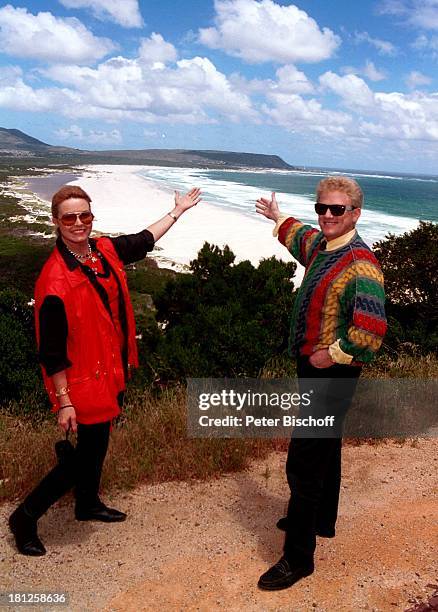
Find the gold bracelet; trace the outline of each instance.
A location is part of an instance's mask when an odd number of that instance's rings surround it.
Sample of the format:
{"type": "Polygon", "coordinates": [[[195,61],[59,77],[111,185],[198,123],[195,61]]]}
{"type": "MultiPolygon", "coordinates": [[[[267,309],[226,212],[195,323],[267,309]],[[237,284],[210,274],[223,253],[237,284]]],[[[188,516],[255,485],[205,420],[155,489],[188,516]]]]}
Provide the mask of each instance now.
{"type": "Polygon", "coordinates": [[[66,387],[62,387],[57,391],[55,391],[55,394],[58,398],[69,393],[69,389],[66,385],[66,387]]]}
{"type": "Polygon", "coordinates": [[[174,214],[172,212],[168,212],[170,213],[166,213],[176,222],[178,219],[178,217],[174,214]]]}

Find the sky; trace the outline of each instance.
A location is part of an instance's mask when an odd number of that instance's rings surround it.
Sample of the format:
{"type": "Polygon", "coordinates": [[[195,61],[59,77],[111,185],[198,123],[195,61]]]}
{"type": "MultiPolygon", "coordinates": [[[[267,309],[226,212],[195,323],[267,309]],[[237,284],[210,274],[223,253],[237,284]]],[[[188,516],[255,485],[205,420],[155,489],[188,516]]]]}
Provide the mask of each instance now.
{"type": "Polygon", "coordinates": [[[351,0],[299,0],[295,3],[267,0],[24,0],[0,6],[0,127],[15,128],[50,144],[93,150],[159,148],[214,149],[276,154],[292,165],[438,174],[438,0],[363,0],[354,4],[351,0]]]}

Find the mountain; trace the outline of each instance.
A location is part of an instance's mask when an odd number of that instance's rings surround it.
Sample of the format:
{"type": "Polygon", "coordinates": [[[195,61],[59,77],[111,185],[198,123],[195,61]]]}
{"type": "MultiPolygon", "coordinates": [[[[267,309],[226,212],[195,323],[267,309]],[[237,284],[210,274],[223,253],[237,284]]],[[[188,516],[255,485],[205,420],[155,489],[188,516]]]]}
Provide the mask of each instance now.
{"type": "Polygon", "coordinates": [[[39,153],[45,153],[50,154],[68,152],[75,152],[79,150],[63,147],[58,147],[47,144],[17,129],[8,129],[0,127],[0,156],[10,153],[11,154],[17,153],[18,154],[29,156],[39,153]]]}
{"type": "Polygon", "coordinates": [[[53,146],[43,142],[17,129],[0,128],[0,161],[9,162],[18,158],[31,158],[32,162],[67,163],[74,164],[83,163],[135,164],[154,165],[223,168],[263,168],[290,169],[294,168],[278,156],[240,152],[205,150],[161,149],[117,150],[91,151],[65,147],[53,146]]]}

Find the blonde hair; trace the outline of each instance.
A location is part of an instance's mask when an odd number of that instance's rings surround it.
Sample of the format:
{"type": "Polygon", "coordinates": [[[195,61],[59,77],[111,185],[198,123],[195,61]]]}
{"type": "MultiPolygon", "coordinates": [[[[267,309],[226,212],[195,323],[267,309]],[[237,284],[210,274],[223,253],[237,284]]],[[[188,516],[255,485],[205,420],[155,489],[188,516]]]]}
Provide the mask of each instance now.
{"type": "Polygon", "coordinates": [[[319,201],[321,195],[329,191],[339,191],[345,193],[351,198],[352,204],[355,207],[362,208],[364,199],[364,196],[362,190],[356,181],[350,178],[341,176],[337,177],[331,176],[320,181],[317,186],[317,200],[319,201]]]}

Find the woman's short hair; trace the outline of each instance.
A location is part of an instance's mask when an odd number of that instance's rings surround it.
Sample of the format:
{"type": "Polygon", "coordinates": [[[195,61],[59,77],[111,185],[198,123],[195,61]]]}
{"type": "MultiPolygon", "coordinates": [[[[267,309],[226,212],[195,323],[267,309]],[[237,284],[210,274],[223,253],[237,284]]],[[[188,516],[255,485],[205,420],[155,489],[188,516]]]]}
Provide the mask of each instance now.
{"type": "Polygon", "coordinates": [[[52,200],[52,215],[54,218],[58,218],[59,207],[61,203],[70,198],[78,198],[85,199],[90,205],[91,201],[91,198],[81,187],[73,185],[64,185],[53,195],[52,200]]]}
{"type": "Polygon", "coordinates": [[[350,178],[339,176],[330,176],[320,181],[317,186],[317,200],[319,201],[321,195],[329,191],[339,191],[348,195],[351,199],[353,206],[362,208],[364,199],[362,190],[356,181],[350,178]]]}

